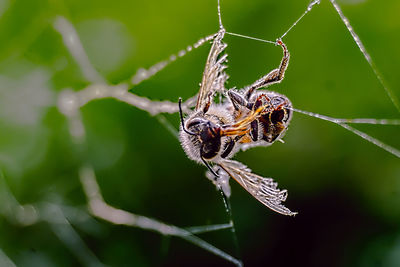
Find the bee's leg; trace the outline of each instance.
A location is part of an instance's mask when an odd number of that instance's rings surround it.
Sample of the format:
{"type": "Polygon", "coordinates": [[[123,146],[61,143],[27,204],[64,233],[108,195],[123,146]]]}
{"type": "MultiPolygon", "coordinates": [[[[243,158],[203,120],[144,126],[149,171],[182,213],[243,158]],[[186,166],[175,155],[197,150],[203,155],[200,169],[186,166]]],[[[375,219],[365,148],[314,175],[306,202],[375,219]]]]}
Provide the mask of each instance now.
{"type": "Polygon", "coordinates": [[[252,121],[250,127],[251,125],[251,127],[250,134],[249,132],[251,138],[254,142],[258,140],[258,122],[259,121],[256,120],[252,121]]]}
{"type": "Polygon", "coordinates": [[[238,93],[233,90],[228,90],[227,94],[231,101],[235,109],[235,110],[239,110],[240,107],[247,107],[247,101],[238,93]]]}
{"type": "Polygon", "coordinates": [[[257,89],[268,86],[272,84],[281,82],[282,81],[289,62],[290,55],[288,50],[285,44],[279,39],[278,39],[276,43],[276,44],[281,46],[283,50],[283,55],[279,68],[273,70],[266,75],[261,78],[248,87],[247,91],[245,94],[245,98],[248,100],[256,89],[257,89]]]}
{"type": "Polygon", "coordinates": [[[281,134],[285,129],[285,126],[281,123],[279,122],[275,124],[270,124],[267,131],[264,132],[262,139],[267,142],[269,143],[273,143],[281,134]]]}
{"type": "Polygon", "coordinates": [[[226,158],[231,152],[233,149],[235,145],[235,141],[233,139],[229,139],[231,140],[227,143],[226,143],[223,153],[221,155],[222,158],[226,158]]]}
{"type": "Polygon", "coordinates": [[[204,106],[203,109],[203,113],[206,113],[208,111],[211,104],[212,100],[213,99],[211,94],[210,93],[207,97],[207,101],[204,106]]]}

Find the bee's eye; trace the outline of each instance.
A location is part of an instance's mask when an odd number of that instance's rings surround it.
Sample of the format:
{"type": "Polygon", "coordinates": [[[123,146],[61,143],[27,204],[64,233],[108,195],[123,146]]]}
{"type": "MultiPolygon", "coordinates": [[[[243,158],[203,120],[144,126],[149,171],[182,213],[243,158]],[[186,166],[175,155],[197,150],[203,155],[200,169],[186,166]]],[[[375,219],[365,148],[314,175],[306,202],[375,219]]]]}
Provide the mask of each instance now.
{"type": "Polygon", "coordinates": [[[190,128],[198,125],[205,122],[203,121],[205,120],[199,119],[194,119],[190,121],[186,126],[188,128],[190,128]]]}

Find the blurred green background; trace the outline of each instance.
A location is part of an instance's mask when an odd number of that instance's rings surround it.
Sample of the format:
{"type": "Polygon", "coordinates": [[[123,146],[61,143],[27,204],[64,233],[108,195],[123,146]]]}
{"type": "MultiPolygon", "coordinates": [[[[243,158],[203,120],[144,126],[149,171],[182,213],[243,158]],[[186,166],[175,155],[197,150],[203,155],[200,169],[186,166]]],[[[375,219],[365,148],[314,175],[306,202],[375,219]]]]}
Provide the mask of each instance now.
{"type": "MultiPolygon", "coordinates": [[[[216,0],[187,1],[179,0],[162,1],[48,0],[0,0],[0,265],[6,264],[6,256],[18,266],[86,266],[99,262],[111,266],[233,266],[210,253],[184,241],[133,228],[118,226],[90,217],[86,210],[86,199],[79,181],[78,171],[82,164],[89,162],[94,168],[105,199],[111,205],[182,227],[228,222],[221,198],[212,183],[204,177],[205,168],[187,159],[179,143],[156,118],[143,111],[112,99],[93,101],[81,109],[88,140],[87,145],[77,146],[71,140],[66,119],[56,108],[58,93],[67,88],[78,91],[89,85],[52,25],[56,16],[63,15],[73,23],[94,66],[112,85],[126,81],[141,67],[146,68],[217,30],[216,0]],[[51,217],[56,223],[17,220],[20,211],[12,205],[17,201],[35,216],[32,204],[47,207],[63,207],[66,218],[56,212],[38,215],[51,217]],[[71,228],[60,227],[66,219],[71,228]]],[[[400,266],[400,159],[334,124],[295,113],[284,143],[239,153],[236,158],[262,176],[271,177],[290,192],[285,206],[300,213],[294,218],[279,215],[266,208],[233,181],[231,202],[240,250],[239,256],[228,230],[199,235],[217,247],[243,260],[247,266],[400,266]]],[[[329,1],[325,0],[303,19],[284,39],[291,53],[291,60],[284,82],[269,88],[288,96],[296,108],[340,118],[399,118],[399,115],[329,1]]],[[[400,2],[396,0],[340,0],[340,4],[395,95],[400,98],[400,2]]],[[[222,0],[223,22],[228,31],[273,40],[282,34],[306,9],[308,1],[222,0]]],[[[136,94],[159,100],[187,99],[196,93],[210,45],[205,45],[172,64],[152,78],[130,89],[136,94]]],[[[281,57],[281,49],[272,45],[231,36],[225,36],[229,57],[228,88],[245,86],[277,66],[281,57]]],[[[359,125],[355,127],[399,149],[400,145],[400,126],[359,125]]],[[[178,127],[178,115],[164,115],[169,122],[178,127]]]]}

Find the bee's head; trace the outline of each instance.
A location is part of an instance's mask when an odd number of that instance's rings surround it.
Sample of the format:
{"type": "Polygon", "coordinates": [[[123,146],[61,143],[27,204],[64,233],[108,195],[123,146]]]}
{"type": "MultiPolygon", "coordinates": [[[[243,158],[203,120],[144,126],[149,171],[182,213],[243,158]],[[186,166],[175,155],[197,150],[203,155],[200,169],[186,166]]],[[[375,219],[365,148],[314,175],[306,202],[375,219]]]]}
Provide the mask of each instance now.
{"type": "Polygon", "coordinates": [[[184,123],[182,108],[181,107],[181,99],[179,99],[179,107],[181,122],[181,126],[183,131],[188,134],[194,136],[198,137],[202,143],[206,143],[213,139],[220,138],[221,136],[221,130],[220,126],[216,124],[205,118],[203,113],[191,118],[184,123]]]}
{"type": "Polygon", "coordinates": [[[184,121],[181,105],[181,99],[179,99],[179,109],[181,122],[180,133],[180,140],[183,148],[189,158],[198,162],[202,162],[216,177],[218,176],[206,161],[211,160],[215,158],[221,150],[222,136],[222,128],[217,119],[211,119],[212,116],[208,115],[203,111],[193,113],[184,121]]]}
{"type": "Polygon", "coordinates": [[[204,143],[208,142],[212,139],[219,138],[221,135],[221,130],[220,126],[219,126],[207,119],[202,117],[195,117],[184,123],[183,122],[182,127],[185,132],[191,135],[193,135],[198,136],[200,140],[204,143]]]}

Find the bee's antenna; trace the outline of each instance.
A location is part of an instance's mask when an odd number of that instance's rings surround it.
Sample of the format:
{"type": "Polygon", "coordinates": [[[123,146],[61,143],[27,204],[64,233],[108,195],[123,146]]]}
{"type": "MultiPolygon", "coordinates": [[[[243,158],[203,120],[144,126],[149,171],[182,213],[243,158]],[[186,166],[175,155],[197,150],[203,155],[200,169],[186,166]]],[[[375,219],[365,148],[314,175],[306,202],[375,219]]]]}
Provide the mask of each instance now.
{"type": "Polygon", "coordinates": [[[185,127],[183,116],[183,113],[181,105],[182,103],[182,98],[179,98],[178,105],[179,105],[179,109],[180,117],[182,128],[187,134],[192,135],[196,135],[196,134],[192,132],[187,130],[185,127]]]}
{"type": "Polygon", "coordinates": [[[201,159],[205,165],[209,170],[215,177],[219,177],[219,176],[211,167],[205,159],[201,156],[200,157],[201,159]]]}

